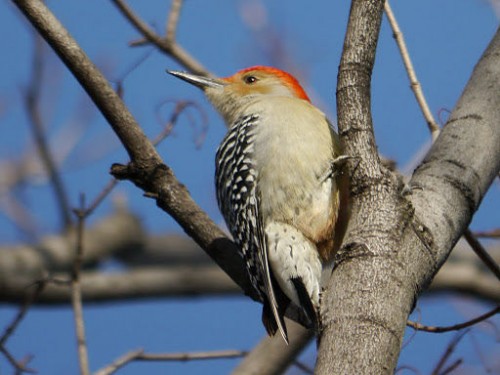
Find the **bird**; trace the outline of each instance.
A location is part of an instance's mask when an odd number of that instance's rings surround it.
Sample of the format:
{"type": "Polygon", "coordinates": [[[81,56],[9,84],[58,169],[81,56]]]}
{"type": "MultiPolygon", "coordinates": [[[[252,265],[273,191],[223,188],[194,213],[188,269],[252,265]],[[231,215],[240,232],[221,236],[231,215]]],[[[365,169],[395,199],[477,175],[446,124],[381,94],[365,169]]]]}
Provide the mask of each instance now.
{"type": "Polygon", "coordinates": [[[179,71],[166,70],[172,75],[200,88],[225,121],[227,132],[216,153],[215,183],[218,206],[246,264],[246,270],[252,285],[263,303],[262,321],[269,335],[274,335],[278,329],[287,345],[288,339],[284,316],[290,303],[295,304],[305,315],[313,327],[318,331],[320,324],[319,312],[321,289],[321,276],[323,268],[330,260],[338,245],[335,234],[339,215],[340,199],[339,188],[340,164],[344,160],[338,136],[324,113],[312,104],[307,94],[295,77],[280,69],[267,66],[251,66],[225,78],[216,78],[179,71]]]}

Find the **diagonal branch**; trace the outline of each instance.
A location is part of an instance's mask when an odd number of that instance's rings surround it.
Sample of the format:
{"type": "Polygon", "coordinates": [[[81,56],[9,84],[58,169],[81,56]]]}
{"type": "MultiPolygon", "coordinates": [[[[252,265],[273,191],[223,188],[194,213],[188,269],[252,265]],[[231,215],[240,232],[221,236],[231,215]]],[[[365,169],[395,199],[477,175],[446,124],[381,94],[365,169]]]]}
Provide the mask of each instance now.
{"type": "Polygon", "coordinates": [[[484,247],[483,247],[479,241],[469,229],[465,229],[464,236],[466,240],[472,248],[476,254],[481,260],[491,271],[495,275],[498,280],[500,280],[500,267],[495,261],[488,253],[484,247]]]}
{"type": "Polygon", "coordinates": [[[427,123],[433,141],[439,136],[440,129],[433,116],[430,110],[422,90],[422,88],[419,82],[412,62],[402,33],[399,27],[398,23],[390,5],[389,0],[385,0],[385,12],[390,25],[393,31],[394,38],[400,51],[401,56],[409,78],[412,91],[413,91],[418,104],[427,123]]]}
{"type": "Polygon", "coordinates": [[[43,68],[43,60],[42,56],[43,52],[43,41],[38,34],[34,38],[35,48],[32,66],[32,74],[31,81],[25,96],[25,104],[29,118],[29,122],[37,148],[41,160],[54,190],[55,197],[57,201],[63,227],[67,229],[71,226],[72,220],[71,220],[68,196],[55,161],[48,144],[46,137],[45,129],[39,107],[41,96],[42,74],[43,68]]]}
{"type": "MultiPolygon", "coordinates": [[[[171,38],[173,34],[169,34],[164,38],[158,36],[154,31],[150,29],[148,25],[137,16],[123,0],[112,0],[124,16],[146,39],[150,43],[185,67],[194,74],[209,75],[208,71],[193,57],[171,38]]],[[[176,9],[174,6],[172,10],[175,14],[176,9]]]]}
{"type": "Polygon", "coordinates": [[[287,321],[287,326],[290,342],[287,346],[279,336],[271,337],[267,336],[250,352],[233,371],[231,375],[239,375],[258,374],[262,375],[281,374],[292,364],[295,359],[306,346],[313,339],[314,335],[312,331],[308,330],[296,323],[291,321],[287,321]]]}
{"type": "Polygon", "coordinates": [[[248,295],[256,297],[244,269],[243,259],[239,256],[234,244],[192,199],[187,190],[176,178],[172,170],[164,164],[157,152],[117,94],[63,26],[41,0],[12,0],[52,47],[91,97],[123,144],[132,160],[128,166],[114,165],[111,173],[119,179],[129,179],[146,192],[148,196],[155,197],[158,206],[167,212],[179,223],[189,236],[195,240],[248,295]]]}

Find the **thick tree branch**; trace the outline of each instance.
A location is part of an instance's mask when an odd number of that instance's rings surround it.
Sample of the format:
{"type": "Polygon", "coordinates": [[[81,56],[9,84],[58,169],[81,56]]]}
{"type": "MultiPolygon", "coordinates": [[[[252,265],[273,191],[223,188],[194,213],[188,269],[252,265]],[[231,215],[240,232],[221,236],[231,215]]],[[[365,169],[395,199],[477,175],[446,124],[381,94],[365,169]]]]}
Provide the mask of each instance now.
{"type": "MultiPolygon", "coordinates": [[[[221,295],[238,295],[241,289],[216,265],[206,256],[194,242],[186,237],[172,236],[152,237],[142,244],[131,238],[129,244],[118,235],[114,235],[118,242],[114,243],[110,240],[103,242],[103,246],[116,258],[126,262],[130,269],[119,272],[107,272],[88,270],[82,272],[81,279],[82,297],[85,303],[102,303],[140,299],[221,295]],[[125,256],[129,253],[134,253],[133,257],[125,256]]],[[[500,290],[496,279],[468,249],[462,248],[453,251],[449,261],[440,269],[426,293],[448,292],[469,295],[472,297],[493,302],[500,302],[500,290]]],[[[0,302],[15,303],[22,303],[26,295],[30,295],[32,289],[28,288],[43,274],[42,270],[32,270],[27,273],[17,273],[3,279],[0,291],[0,302]]],[[[67,283],[56,283],[48,282],[34,303],[39,305],[68,304],[70,300],[70,290],[67,283]]],[[[69,273],[55,273],[51,276],[57,280],[69,280],[69,273]]],[[[102,250],[103,260],[111,254],[102,250]]],[[[68,243],[65,249],[68,253],[72,245],[68,243]]],[[[34,248],[32,256],[38,256],[34,248]]],[[[123,227],[123,233],[127,232],[127,227],[123,227]]],[[[91,233],[96,233],[96,229],[91,229],[91,233]]],[[[104,220],[103,225],[109,225],[104,220]]]]}
{"type": "Polygon", "coordinates": [[[235,281],[247,294],[256,297],[244,269],[243,261],[236,251],[235,246],[225,235],[195,203],[184,186],[175,177],[173,171],[164,164],[156,151],[122,101],[99,71],[92,63],[67,31],[40,0],[13,0],[15,3],[51,46],[78,80],[106,118],[126,149],[131,159],[129,166],[115,165],[112,170],[113,175],[120,179],[129,179],[151,196],[156,198],[157,204],[174,218],[183,228],[235,281]]]}
{"type": "Polygon", "coordinates": [[[373,134],[370,107],[370,78],[379,26],[383,1],[353,0],[339,73],[337,97],[339,130],[346,154],[351,157],[348,169],[351,180],[351,216],[343,245],[336,257],[336,266],[324,295],[322,307],[323,330],[320,342],[316,372],[320,374],[341,373],[372,374],[390,374],[395,370],[407,318],[419,292],[425,289],[470,221],[493,178],[498,174],[500,163],[500,133],[497,126],[500,115],[500,82],[498,41],[494,41],[476,69],[462,98],[441,135],[411,181],[411,188],[405,187],[397,175],[384,169],[379,163],[373,134]]]}
{"type": "Polygon", "coordinates": [[[398,200],[398,181],[380,162],[375,143],[371,112],[370,83],[384,4],[384,0],[352,0],[349,19],[337,81],[337,101],[339,134],[345,153],[351,158],[347,170],[350,180],[350,191],[351,215],[342,247],[335,257],[335,268],[323,297],[321,313],[323,328],[319,342],[318,359],[315,370],[317,374],[345,374],[390,373],[394,371],[405,326],[406,318],[410,311],[411,303],[407,296],[389,303],[401,307],[397,316],[384,313],[385,305],[397,294],[395,285],[387,286],[401,275],[392,275],[390,258],[394,256],[386,249],[394,249],[394,245],[404,228],[405,205],[398,200]]]}
{"type": "MultiPolygon", "coordinates": [[[[238,287],[220,268],[213,265],[202,267],[177,266],[173,268],[169,267],[143,267],[115,273],[108,273],[100,271],[90,271],[82,272],[80,280],[82,299],[85,303],[106,303],[117,301],[172,297],[186,297],[214,295],[226,295],[230,294],[237,295],[241,293],[238,287]]],[[[68,283],[53,282],[49,280],[35,303],[49,305],[66,304],[70,303],[71,291],[68,283]]],[[[33,279],[24,275],[10,279],[5,283],[5,287],[0,294],[0,302],[8,302],[17,303],[21,302],[23,295],[32,292],[30,285],[34,285],[33,279]]],[[[69,274],[53,274],[55,280],[69,280],[69,274]]]]}
{"type": "MultiPolygon", "coordinates": [[[[72,230],[59,236],[51,235],[45,237],[35,246],[23,245],[2,248],[0,252],[0,291],[8,290],[12,281],[16,283],[24,277],[27,282],[24,287],[40,279],[45,278],[49,273],[67,271],[71,268],[75,256],[74,252],[76,237],[76,231],[72,230]]],[[[103,260],[115,253],[121,252],[131,248],[138,248],[143,244],[145,235],[141,226],[136,217],[128,213],[119,210],[112,215],[96,223],[84,233],[84,239],[86,246],[83,262],[84,266],[88,266],[92,264],[103,260]]]]}
{"type": "Polygon", "coordinates": [[[410,182],[412,189],[410,199],[415,209],[415,215],[421,223],[419,229],[425,244],[432,253],[435,262],[428,271],[432,275],[446,259],[452,247],[466,228],[490,185],[500,170],[500,131],[498,125],[500,114],[500,28],[475,68],[460,99],[440,135],[424,160],[415,172],[410,182]]]}
{"type": "Polygon", "coordinates": [[[362,188],[368,175],[371,179],[380,179],[382,174],[379,157],[375,143],[371,113],[370,82],[374,61],[383,8],[383,1],[360,1],[354,0],[352,3],[349,24],[344,42],[343,52],[339,68],[337,87],[338,127],[345,154],[352,158],[348,170],[352,185],[356,188],[362,188]]]}

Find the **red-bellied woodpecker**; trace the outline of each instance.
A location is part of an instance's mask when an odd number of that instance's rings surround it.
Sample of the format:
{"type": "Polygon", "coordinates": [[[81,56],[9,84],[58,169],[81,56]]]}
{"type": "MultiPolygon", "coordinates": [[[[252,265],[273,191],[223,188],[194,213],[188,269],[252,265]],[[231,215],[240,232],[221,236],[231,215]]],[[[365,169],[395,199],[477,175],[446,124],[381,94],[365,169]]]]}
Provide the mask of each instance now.
{"type": "Polygon", "coordinates": [[[318,328],[322,264],[327,261],[333,248],[334,230],[338,216],[339,198],[336,161],[340,156],[340,148],[337,136],[323,113],[311,104],[308,96],[294,77],[276,68],[257,66],[242,70],[227,78],[210,78],[174,71],[169,73],[201,88],[224,119],[229,130],[217,151],[216,162],[216,185],[218,204],[229,228],[245,259],[250,280],[264,303],[263,322],[269,334],[274,334],[278,328],[284,339],[288,342],[283,316],[290,301],[302,308],[314,326],[318,328]]]}

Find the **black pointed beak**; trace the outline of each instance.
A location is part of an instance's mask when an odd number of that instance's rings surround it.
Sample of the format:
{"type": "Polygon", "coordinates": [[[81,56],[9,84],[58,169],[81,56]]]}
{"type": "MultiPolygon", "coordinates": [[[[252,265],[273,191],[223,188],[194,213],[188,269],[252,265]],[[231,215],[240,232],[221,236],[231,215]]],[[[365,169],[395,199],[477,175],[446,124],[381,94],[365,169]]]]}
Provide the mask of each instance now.
{"type": "Polygon", "coordinates": [[[225,82],[220,79],[201,76],[179,71],[166,70],[166,72],[191,84],[203,90],[210,87],[215,88],[221,88],[225,86],[225,82]]]}

